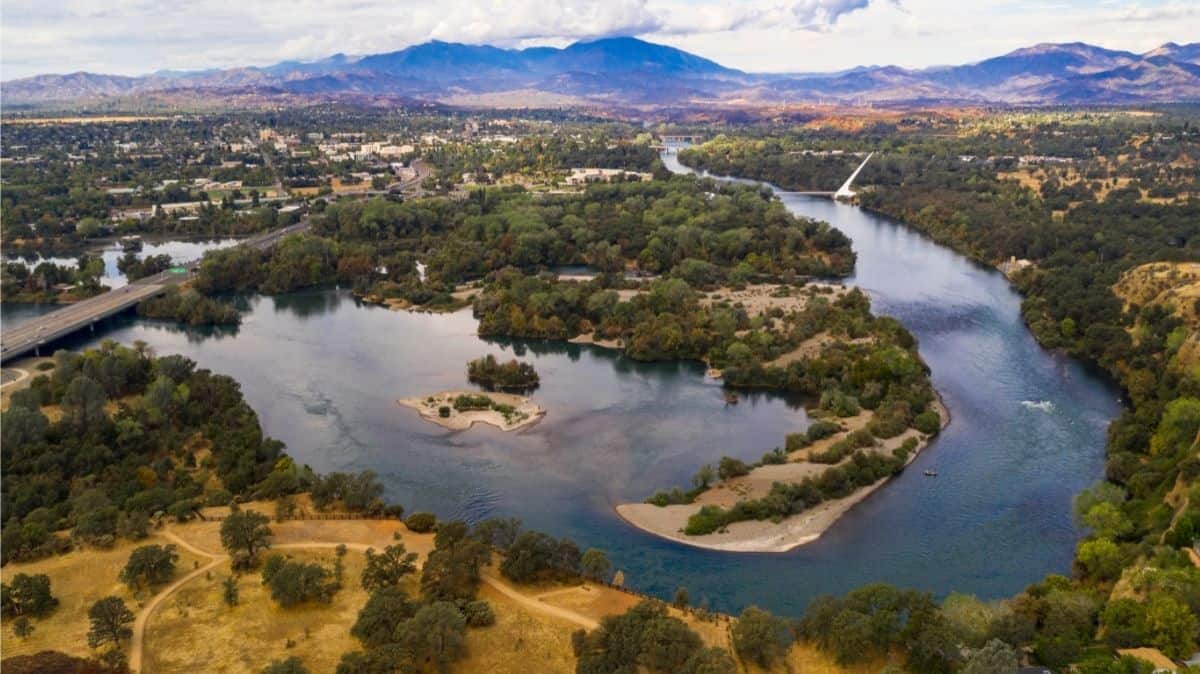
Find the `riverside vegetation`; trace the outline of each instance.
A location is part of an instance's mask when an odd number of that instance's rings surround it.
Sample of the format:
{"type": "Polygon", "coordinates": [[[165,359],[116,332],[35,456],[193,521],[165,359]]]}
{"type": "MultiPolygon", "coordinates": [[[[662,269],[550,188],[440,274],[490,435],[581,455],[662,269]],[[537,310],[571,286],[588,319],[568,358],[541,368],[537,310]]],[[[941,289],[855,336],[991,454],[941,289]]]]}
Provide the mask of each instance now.
{"type": "MultiPolygon", "coordinates": [[[[337,202],[315,216],[312,236],[290,237],[272,252],[233,250],[206,255],[196,290],[208,294],[233,290],[275,293],[334,281],[428,306],[453,305],[463,282],[478,283],[474,310],[490,334],[561,339],[591,335],[641,359],[692,358],[721,370],[727,384],[816,392],[814,424],[762,458],[767,467],[795,452],[844,463],[903,422],[904,432],[933,430],[927,377],[902,329],[870,314],[865,297],[823,291],[805,276],[837,276],[853,268],[849,242],[834,229],[788,215],[762,190],[687,178],[588,187],[582,194],[534,196],[514,187],[477,190],[461,200],[337,202]],[[779,298],[804,305],[756,310],[717,299],[720,289],[768,284],[779,298]],[[594,281],[566,282],[547,271],[580,262],[602,271],[594,281]],[[791,317],[812,310],[827,311],[829,344],[791,317]],[[855,409],[875,404],[867,434],[838,429],[855,409]],[[658,275],[654,280],[626,279],[625,270],[658,275]],[[415,272],[417,259],[428,265],[426,281],[415,272]]],[[[954,593],[940,602],[925,593],[872,584],[840,597],[822,597],[796,622],[748,607],[732,626],[732,647],[743,662],[781,667],[794,638],[816,646],[843,665],[902,667],[911,672],[1012,671],[1022,659],[1091,674],[1149,671],[1131,658],[1113,659],[1114,648],[1151,645],[1179,659],[1196,647],[1200,578],[1188,555],[1200,529],[1195,482],[1200,407],[1194,364],[1184,359],[1196,329],[1170,308],[1107,296],[1117,273],[1142,262],[1194,258],[1193,205],[1173,197],[1093,190],[1100,237],[1067,209],[1045,210],[1039,188],[1014,189],[1000,169],[1019,168],[1015,161],[977,170],[955,153],[1077,152],[1131,148],[1148,183],[1161,177],[1186,194],[1189,171],[1164,143],[1189,143],[1195,129],[1130,125],[1124,142],[1108,126],[1058,122],[989,127],[952,140],[876,127],[864,135],[817,133],[816,147],[925,144],[948,151],[917,153],[893,174],[921,195],[913,224],[948,242],[1010,237],[1024,228],[1047,242],[1037,255],[1021,243],[986,256],[989,262],[1028,257],[1035,266],[1018,276],[1038,338],[1095,359],[1117,375],[1130,393],[1131,409],[1113,425],[1107,482],[1079,495],[1076,514],[1091,533],[1080,545],[1071,577],[1051,576],[1008,601],[986,602],[954,593]],[[978,202],[977,219],[960,220],[941,198],[978,202]],[[1126,230],[1130,214],[1150,218],[1152,237],[1126,230]],[[1058,244],[1081,254],[1055,255],[1058,244]],[[954,160],[973,168],[965,179],[954,160]],[[1069,278],[1064,299],[1052,295],[1069,278]]],[[[186,519],[202,504],[275,497],[283,504],[307,491],[317,508],[402,515],[381,500],[382,486],[369,474],[319,476],[292,462],[261,430],[232,380],[197,369],[187,360],[108,345],[94,353],[56,355],[56,372],[37,379],[4,412],[4,552],[12,562],[138,535],[155,513],[186,519]]],[[[471,528],[417,512],[406,519],[410,531],[438,529],[440,553],[421,589],[400,594],[375,578],[413,577],[405,550],[385,550],[371,581],[374,605],[338,671],[348,673],[448,667],[460,661],[466,625],[487,619],[474,594],[486,547],[508,549],[503,562],[513,582],[608,575],[602,555],[497,520],[471,528]],[[416,633],[437,634],[436,644],[414,638],[416,633]]],[[[710,651],[651,602],[573,638],[577,671],[731,671],[728,654],[710,651]]],[[[5,617],[15,631],[37,630],[39,605],[52,614],[56,581],[6,576],[5,617]]],[[[316,588],[309,604],[320,604],[337,572],[337,560],[283,559],[270,575],[316,588]]],[[[98,656],[123,639],[129,621],[119,599],[96,608],[98,656]]],[[[269,539],[267,522],[238,517],[244,536],[230,536],[232,550],[267,564],[257,545],[269,539]]],[[[768,519],[807,502],[824,487],[812,485],[761,504],[768,519]]],[[[747,145],[744,155],[802,168],[811,159],[747,145]]],[[[737,478],[752,467],[730,459],[697,475],[737,478]]],[[[162,568],[163,552],[143,553],[135,569],[162,568]]],[[[270,671],[305,671],[296,659],[263,665],[270,671]]],[[[714,171],[762,178],[748,164],[714,171]]],[[[807,147],[804,139],[785,141],[786,153],[807,147]]],[[[699,166],[704,149],[684,160],[699,166]]]]}
{"type": "Polygon", "coordinates": [[[1015,259],[1028,261],[1007,270],[1024,296],[1023,316],[1040,342],[1104,367],[1126,390],[1128,407],[1110,427],[1106,479],[1076,498],[1076,515],[1090,533],[1077,548],[1073,577],[1050,576],[1007,603],[1018,618],[1001,621],[1020,629],[996,636],[1011,645],[1031,647],[1037,660],[1056,669],[1073,663],[1082,672],[1138,671],[1136,666],[1111,661],[1108,648],[1151,645],[1177,659],[1189,656],[1200,633],[1200,572],[1192,562],[1200,512],[1198,436],[1200,429],[1200,372],[1197,360],[1195,310],[1174,300],[1130,302],[1113,288],[1125,273],[1143,264],[1197,260],[1200,234],[1193,158],[1200,140],[1193,121],[1166,113],[1145,118],[1066,115],[1057,117],[1019,116],[972,125],[954,138],[878,127],[858,133],[822,132],[725,138],[680,153],[681,162],[710,171],[771,181],[787,189],[830,189],[832,174],[845,175],[853,158],[832,159],[803,150],[889,147],[860,176],[857,188],[863,205],[898,218],[942,242],[992,265],[1015,259]],[[840,173],[825,166],[839,162],[840,173]],[[1017,155],[1036,156],[1018,163],[1017,155]]]}

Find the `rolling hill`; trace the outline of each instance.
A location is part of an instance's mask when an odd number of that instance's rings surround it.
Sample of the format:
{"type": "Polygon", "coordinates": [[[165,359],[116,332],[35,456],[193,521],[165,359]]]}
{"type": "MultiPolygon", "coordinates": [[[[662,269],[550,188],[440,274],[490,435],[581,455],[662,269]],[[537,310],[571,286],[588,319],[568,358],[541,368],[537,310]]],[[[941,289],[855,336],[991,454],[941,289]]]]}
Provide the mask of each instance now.
{"type": "Polygon", "coordinates": [[[1144,54],[1106,49],[1084,43],[1040,44],[970,64],[921,69],[874,65],[830,74],[759,74],[742,72],[678,49],[626,36],[577,42],[564,48],[541,47],[514,49],[433,41],[395,51],[358,57],[338,54],[313,62],[286,61],[269,66],[183,72],[160,72],[137,78],[84,72],[37,76],[0,83],[5,103],[11,106],[45,106],[168,95],[219,99],[230,94],[301,97],[401,97],[431,101],[482,102],[510,92],[546,94],[581,104],[681,105],[729,102],[791,103],[808,102],[860,103],[1117,104],[1200,101],[1200,43],[1180,45],[1171,42],[1144,54]]]}

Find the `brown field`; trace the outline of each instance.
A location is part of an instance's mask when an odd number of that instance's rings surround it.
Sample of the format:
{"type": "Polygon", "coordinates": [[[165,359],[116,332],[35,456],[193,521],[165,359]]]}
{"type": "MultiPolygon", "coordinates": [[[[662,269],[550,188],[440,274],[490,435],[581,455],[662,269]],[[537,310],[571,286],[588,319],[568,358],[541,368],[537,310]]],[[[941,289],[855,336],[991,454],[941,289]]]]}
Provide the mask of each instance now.
{"type": "MultiPolygon", "coordinates": [[[[17,572],[49,574],[61,604],[52,616],[36,622],[36,632],[26,640],[16,639],[6,625],[1,647],[5,656],[33,653],[49,649],[81,656],[93,655],[86,643],[87,608],[96,600],[111,593],[125,598],[132,611],[147,620],[140,663],[142,672],[256,672],[273,660],[297,656],[314,672],[332,672],[343,653],[360,648],[348,632],[367,596],[359,584],[366,546],[381,547],[392,542],[397,532],[411,552],[428,553],[433,536],[412,534],[399,521],[325,520],[273,523],[272,553],[333,566],[335,544],[347,543],[343,587],[330,602],[283,609],[277,606],[254,572],[239,576],[239,606],[227,607],[221,598],[221,583],[231,572],[220,547],[217,522],[202,522],[170,526],[140,544],[177,542],[181,555],[177,578],[211,563],[213,568],[197,572],[173,592],[164,594],[151,614],[142,610],[153,597],[133,597],[115,578],[135,544],[124,543],[110,550],[86,550],[27,564],[5,566],[5,581],[17,572]]],[[[605,616],[622,613],[641,600],[632,594],[595,584],[515,586],[500,578],[494,567],[487,568],[479,596],[491,604],[497,616],[496,625],[467,631],[467,657],[453,668],[471,674],[495,673],[573,672],[571,634],[582,625],[595,623],[605,616]]],[[[844,670],[808,646],[800,645],[774,670],[820,674],[856,674],[877,671],[881,663],[844,670]]],[[[707,622],[671,608],[672,614],[687,621],[708,644],[731,649],[728,621],[707,622]]],[[[416,577],[407,580],[412,594],[418,592],[416,577]]],[[[252,508],[270,511],[270,503],[251,504],[252,508]]]]}
{"type": "MultiPolygon", "coordinates": [[[[239,604],[229,608],[222,600],[222,582],[231,573],[227,562],[187,584],[159,607],[147,629],[143,671],[167,674],[174,672],[258,672],[270,661],[297,656],[314,672],[332,672],[343,653],[360,648],[348,632],[368,595],[357,583],[366,558],[362,552],[351,550],[345,556],[344,586],[328,604],[312,604],[284,609],[272,600],[257,572],[238,576],[239,604]]],[[[300,561],[316,562],[331,569],[336,558],[333,550],[289,550],[271,554],[284,554],[300,561]]]]}
{"type": "Polygon", "coordinates": [[[489,602],[495,611],[497,622],[492,627],[469,630],[467,640],[468,658],[455,665],[454,671],[472,674],[504,674],[559,673],[568,674],[574,671],[575,660],[572,651],[570,634],[579,626],[560,618],[527,610],[509,599],[490,586],[483,585],[478,596],[489,602]]]}
{"type": "MultiPolygon", "coordinates": [[[[64,555],[26,563],[11,563],[4,566],[0,577],[7,584],[16,573],[45,574],[50,577],[52,594],[60,600],[59,606],[46,618],[34,620],[35,632],[26,639],[15,638],[7,623],[0,639],[0,650],[6,656],[37,653],[43,650],[56,650],[78,656],[87,656],[90,652],[86,638],[89,625],[86,613],[95,601],[110,595],[121,597],[135,614],[151,598],[151,594],[136,596],[118,581],[118,576],[133,549],[142,545],[167,544],[173,542],[161,536],[153,535],[137,543],[124,541],[110,549],[83,548],[64,555]]],[[[177,578],[192,570],[203,558],[183,549],[178,549],[177,578]]]]}

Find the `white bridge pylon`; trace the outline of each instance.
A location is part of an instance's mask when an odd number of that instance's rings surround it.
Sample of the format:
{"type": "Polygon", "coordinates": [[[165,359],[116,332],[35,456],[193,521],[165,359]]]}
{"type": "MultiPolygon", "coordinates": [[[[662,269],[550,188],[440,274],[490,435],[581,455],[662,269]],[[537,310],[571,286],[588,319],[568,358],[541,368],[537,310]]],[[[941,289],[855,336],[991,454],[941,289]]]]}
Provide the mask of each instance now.
{"type": "Polygon", "coordinates": [[[855,193],[851,188],[854,181],[861,171],[872,157],[874,153],[870,152],[867,156],[854,172],[853,172],[845,182],[834,194],[834,198],[840,200],[849,200],[854,198],[855,193]]]}

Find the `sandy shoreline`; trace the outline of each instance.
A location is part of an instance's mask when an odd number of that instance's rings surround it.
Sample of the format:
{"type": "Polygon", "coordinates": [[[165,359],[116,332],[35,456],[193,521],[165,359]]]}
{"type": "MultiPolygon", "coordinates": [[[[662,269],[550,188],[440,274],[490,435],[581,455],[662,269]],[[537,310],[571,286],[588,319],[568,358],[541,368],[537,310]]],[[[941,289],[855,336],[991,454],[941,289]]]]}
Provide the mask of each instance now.
{"type": "Polygon", "coordinates": [[[456,431],[467,430],[477,423],[490,425],[506,432],[514,431],[531,426],[541,420],[545,414],[545,410],[528,398],[512,394],[500,393],[481,393],[473,391],[444,391],[430,396],[396,399],[398,405],[417,410],[423,420],[432,422],[447,429],[456,431]],[[460,395],[485,395],[494,401],[514,408],[515,413],[509,418],[495,409],[460,411],[453,409],[453,399],[460,395]],[[450,408],[449,416],[444,417],[439,413],[442,407],[450,408]]]}
{"type": "MultiPolygon", "coordinates": [[[[774,482],[798,482],[807,476],[821,473],[829,466],[793,461],[785,464],[761,466],[751,471],[749,475],[715,485],[690,504],[661,506],[645,503],[628,503],[617,505],[615,510],[622,519],[643,531],[683,544],[704,549],[732,552],[785,552],[816,540],[844,514],[888,482],[891,476],[857,490],[844,498],[825,501],[810,509],[776,523],[769,520],[751,520],[732,523],[721,531],[699,536],[689,536],[683,533],[689,517],[706,505],[718,505],[726,508],[750,494],[756,497],[761,493],[762,485],[774,482]]],[[[932,439],[910,429],[899,436],[882,442],[880,449],[888,451],[908,437],[918,437],[917,449],[910,454],[906,465],[910,465],[932,439]]],[[[934,404],[941,416],[943,429],[950,423],[950,415],[939,397],[934,404]]],[[[848,420],[848,431],[865,426],[870,416],[862,415],[848,420]]],[[[843,436],[839,434],[809,448],[792,453],[793,457],[821,448],[843,436]]]]}

